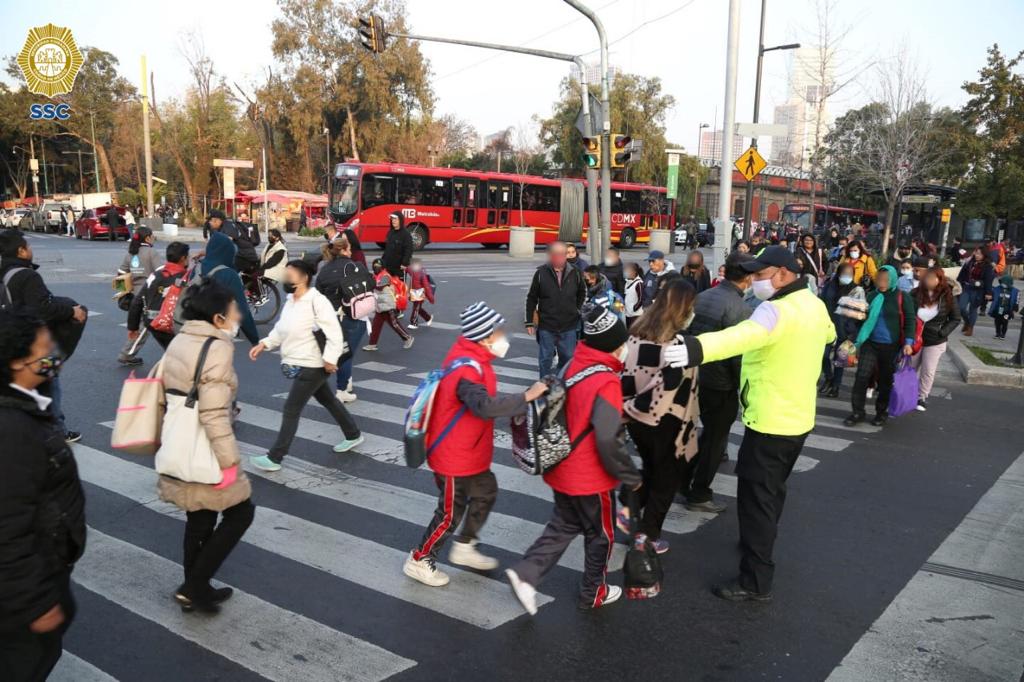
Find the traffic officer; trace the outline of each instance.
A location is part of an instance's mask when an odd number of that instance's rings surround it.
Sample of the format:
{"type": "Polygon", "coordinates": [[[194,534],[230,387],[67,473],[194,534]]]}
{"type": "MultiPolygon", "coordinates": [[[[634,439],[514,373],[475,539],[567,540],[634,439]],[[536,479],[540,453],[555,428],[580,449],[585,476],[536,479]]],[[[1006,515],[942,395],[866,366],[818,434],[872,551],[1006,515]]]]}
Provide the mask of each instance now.
{"type": "Polygon", "coordinates": [[[762,301],[750,318],[725,330],[681,338],[685,345],[675,347],[673,366],[692,366],[742,355],[740,398],[746,430],[739,452],[736,473],[738,480],[737,504],[742,558],[738,578],[730,584],[713,587],[714,595],[732,601],[770,601],[774,570],[772,552],[786,495],[786,481],[815,422],[816,388],[821,364],[809,361],[822,355],[824,346],[835,341],[836,332],[824,303],[809,290],[798,260],[785,247],[768,246],[753,260],[742,264],[743,269],[753,274],[753,294],[762,301]]]}

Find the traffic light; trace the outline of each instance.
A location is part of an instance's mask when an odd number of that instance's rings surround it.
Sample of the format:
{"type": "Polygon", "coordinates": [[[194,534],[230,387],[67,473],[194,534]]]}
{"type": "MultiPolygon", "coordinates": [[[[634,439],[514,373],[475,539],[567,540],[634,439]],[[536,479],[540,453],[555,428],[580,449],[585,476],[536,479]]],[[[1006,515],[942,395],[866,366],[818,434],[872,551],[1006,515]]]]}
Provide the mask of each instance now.
{"type": "Polygon", "coordinates": [[[583,152],[583,159],[587,168],[598,169],[601,165],[601,140],[599,136],[582,136],[583,152]]]}
{"type": "Polygon", "coordinates": [[[619,134],[612,134],[612,140],[613,150],[611,158],[611,168],[623,168],[630,161],[632,154],[632,146],[631,148],[632,139],[630,136],[619,134]]]}
{"type": "Polygon", "coordinates": [[[384,52],[386,48],[386,35],[382,18],[377,15],[372,15],[368,18],[360,18],[359,21],[360,26],[359,31],[363,47],[377,54],[384,52]]]}

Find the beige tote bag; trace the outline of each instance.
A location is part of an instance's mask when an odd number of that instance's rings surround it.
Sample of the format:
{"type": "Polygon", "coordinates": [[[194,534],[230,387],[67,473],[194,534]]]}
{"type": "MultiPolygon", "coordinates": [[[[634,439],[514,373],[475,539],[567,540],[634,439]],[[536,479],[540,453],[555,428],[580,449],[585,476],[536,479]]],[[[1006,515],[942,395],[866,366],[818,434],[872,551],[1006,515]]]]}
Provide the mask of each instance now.
{"type": "Polygon", "coordinates": [[[156,452],[160,444],[162,421],[164,412],[165,398],[163,382],[163,363],[161,360],[146,377],[137,379],[133,371],[123,383],[111,439],[111,447],[116,450],[133,454],[151,456],[156,452]]]}

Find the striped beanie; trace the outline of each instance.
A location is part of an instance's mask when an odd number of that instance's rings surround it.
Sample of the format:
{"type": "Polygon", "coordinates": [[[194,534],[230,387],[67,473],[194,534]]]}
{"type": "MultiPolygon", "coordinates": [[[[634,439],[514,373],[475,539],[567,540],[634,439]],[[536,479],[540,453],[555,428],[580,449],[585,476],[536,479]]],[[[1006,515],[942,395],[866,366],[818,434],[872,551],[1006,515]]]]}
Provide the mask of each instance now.
{"type": "Polygon", "coordinates": [[[481,301],[468,306],[460,315],[461,335],[472,341],[478,342],[490,336],[495,329],[505,324],[505,319],[485,302],[481,301]]]}

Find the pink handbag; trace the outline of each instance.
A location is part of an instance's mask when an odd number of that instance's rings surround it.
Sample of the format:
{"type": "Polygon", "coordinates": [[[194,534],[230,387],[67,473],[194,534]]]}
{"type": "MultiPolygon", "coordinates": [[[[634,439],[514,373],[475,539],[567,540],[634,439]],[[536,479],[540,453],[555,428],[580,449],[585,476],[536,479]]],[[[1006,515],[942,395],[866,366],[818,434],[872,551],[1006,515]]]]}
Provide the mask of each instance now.
{"type": "Polygon", "coordinates": [[[153,368],[147,377],[136,378],[133,371],[123,383],[111,439],[111,448],[132,454],[153,456],[160,445],[162,424],[166,401],[162,379],[163,373],[163,360],[153,368]]]}

